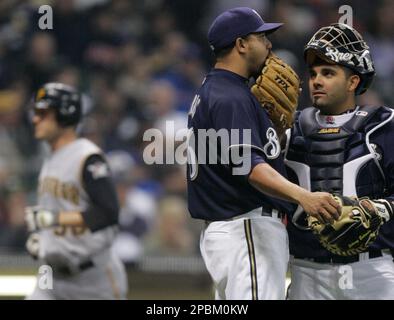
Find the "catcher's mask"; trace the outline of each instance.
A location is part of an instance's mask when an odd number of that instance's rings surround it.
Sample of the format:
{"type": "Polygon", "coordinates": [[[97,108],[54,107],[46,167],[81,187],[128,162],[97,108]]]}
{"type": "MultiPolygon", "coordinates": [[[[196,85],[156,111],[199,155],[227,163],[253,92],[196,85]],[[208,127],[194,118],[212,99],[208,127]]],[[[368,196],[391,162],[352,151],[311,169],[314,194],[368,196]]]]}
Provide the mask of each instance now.
{"type": "Polygon", "coordinates": [[[82,115],[81,106],[81,97],[75,88],[61,83],[47,83],[37,90],[34,100],[34,108],[39,110],[51,108],[55,110],[57,122],[62,126],[75,126],[80,120],[82,115]]]}
{"type": "Polygon", "coordinates": [[[344,66],[352,70],[359,75],[361,80],[355,91],[356,96],[362,94],[367,90],[371,83],[375,74],[375,70],[372,58],[368,46],[359,33],[353,28],[345,24],[335,23],[329,26],[323,27],[316,32],[305,47],[304,52],[304,57],[306,62],[309,66],[314,63],[316,56],[323,60],[344,66]]]}

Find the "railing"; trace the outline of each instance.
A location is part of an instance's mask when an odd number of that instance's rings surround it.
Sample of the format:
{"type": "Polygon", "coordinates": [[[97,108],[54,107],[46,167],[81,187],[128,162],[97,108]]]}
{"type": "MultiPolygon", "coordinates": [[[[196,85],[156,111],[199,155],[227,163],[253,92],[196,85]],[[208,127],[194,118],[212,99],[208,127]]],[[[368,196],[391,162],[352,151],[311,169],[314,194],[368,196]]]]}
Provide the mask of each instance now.
{"type": "MultiPolygon", "coordinates": [[[[137,263],[126,265],[129,283],[129,298],[132,299],[198,299],[212,299],[212,284],[201,257],[197,256],[180,257],[178,256],[144,256],[137,263]]],[[[39,263],[31,258],[28,254],[22,253],[15,253],[4,250],[0,250],[0,297],[7,298],[22,298],[28,294],[33,290],[35,283],[35,276],[39,267],[39,263]]]]}

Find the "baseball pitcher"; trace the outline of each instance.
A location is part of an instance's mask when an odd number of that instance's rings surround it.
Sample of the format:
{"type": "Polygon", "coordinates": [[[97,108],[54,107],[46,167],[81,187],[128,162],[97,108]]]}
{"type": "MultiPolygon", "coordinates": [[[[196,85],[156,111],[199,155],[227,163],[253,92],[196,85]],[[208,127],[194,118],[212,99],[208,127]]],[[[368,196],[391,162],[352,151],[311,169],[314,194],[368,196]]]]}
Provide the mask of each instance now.
{"type": "MultiPolygon", "coordinates": [[[[188,200],[189,210],[193,218],[205,220],[205,227],[201,234],[200,247],[202,256],[214,283],[216,299],[284,299],[286,274],[288,262],[288,239],[283,219],[292,209],[290,202],[298,203],[310,214],[322,220],[331,220],[338,215],[338,205],[329,193],[310,193],[287,180],[278,135],[266,111],[252,93],[248,85],[248,78],[260,74],[273,46],[266,36],[280,27],[281,23],[265,23],[258,13],[250,8],[242,7],[226,11],[215,19],[208,33],[208,39],[216,58],[216,65],[206,77],[190,108],[188,124],[190,134],[188,160],[188,200]]],[[[291,101],[296,104],[298,93],[297,83],[285,82],[286,86],[294,84],[296,95],[291,101]]],[[[286,96],[285,89],[281,93],[286,96]]]]}

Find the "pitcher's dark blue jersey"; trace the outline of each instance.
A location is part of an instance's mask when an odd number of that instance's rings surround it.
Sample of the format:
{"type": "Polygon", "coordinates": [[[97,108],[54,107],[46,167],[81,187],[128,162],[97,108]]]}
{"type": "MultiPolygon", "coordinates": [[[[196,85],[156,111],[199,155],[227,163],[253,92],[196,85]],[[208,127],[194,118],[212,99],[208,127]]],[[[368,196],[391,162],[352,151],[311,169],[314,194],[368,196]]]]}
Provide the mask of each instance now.
{"type": "Polygon", "coordinates": [[[195,155],[197,163],[193,164],[190,157],[187,172],[188,188],[188,206],[192,217],[211,221],[228,219],[262,206],[268,209],[273,208],[286,213],[292,210],[293,206],[289,203],[272,198],[258,191],[248,183],[248,177],[253,167],[260,163],[266,162],[280,173],[285,176],[285,170],[277,136],[266,113],[251,93],[246,79],[232,72],[220,69],[213,69],[206,77],[192,104],[189,114],[188,127],[194,134],[194,152],[188,153],[191,158],[195,155]],[[241,155],[245,157],[245,163],[250,162],[250,166],[247,171],[240,175],[234,174],[234,169],[238,167],[234,162],[224,160],[231,159],[229,151],[234,149],[241,150],[241,155]],[[212,141],[202,140],[198,133],[205,132],[210,129],[216,132],[228,133],[229,144],[225,146],[225,139],[217,139],[217,146],[212,141]],[[217,156],[215,163],[209,163],[209,156],[210,152],[217,156]],[[250,154],[246,156],[246,150],[251,150],[250,154]],[[237,133],[237,128],[239,134],[234,135],[230,133],[237,133]],[[246,132],[250,133],[250,140],[246,132]]]}
{"type": "MultiPolygon", "coordinates": [[[[322,130],[316,120],[315,114],[317,110],[312,108],[304,110],[295,117],[295,123],[292,129],[286,157],[289,171],[289,179],[295,183],[299,183],[297,176],[291,168],[291,161],[309,166],[311,191],[320,191],[335,192],[347,195],[356,195],[360,197],[368,196],[372,199],[384,198],[390,201],[394,201],[394,149],[392,145],[394,134],[394,115],[391,109],[384,107],[365,106],[359,108],[351,120],[338,128],[334,128],[338,133],[322,130]],[[341,139],[346,142],[342,148],[334,147],[339,145],[335,139],[335,135],[348,135],[347,139],[341,139]],[[360,160],[372,152],[376,153],[376,157],[371,159],[364,163],[360,160]],[[348,188],[354,184],[353,194],[349,194],[348,188]],[[358,172],[353,169],[359,167],[358,172]],[[361,163],[357,166],[357,160],[361,163]]],[[[321,246],[317,238],[308,230],[304,230],[295,224],[302,225],[305,216],[301,214],[299,219],[293,216],[287,226],[289,234],[290,252],[295,256],[313,258],[334,256],[321,246]]],[[[392,219],[381,227],[377,240],[371,245],[369,249],[394,249],[394,220],[392,219]]]]}

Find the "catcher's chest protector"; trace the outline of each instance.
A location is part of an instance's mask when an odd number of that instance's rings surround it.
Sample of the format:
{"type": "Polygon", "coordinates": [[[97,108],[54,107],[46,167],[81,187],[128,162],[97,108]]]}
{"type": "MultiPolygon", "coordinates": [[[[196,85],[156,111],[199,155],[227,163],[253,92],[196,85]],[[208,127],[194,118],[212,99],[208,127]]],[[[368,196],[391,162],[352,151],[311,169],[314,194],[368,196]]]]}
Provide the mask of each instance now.
{"type": "Polygon", "coordinates": [[[324,191],[346,195],[369,196],[373,198],[383,197],[385,182],[375,151],[379,153],[375,146],[367,143],[369,137],[368,133],[385,124],[384,120],[389,120],[390,112],[382,116],[375,116],[379,110],[385,112],[384,108],[366,106],[360,108],[350,120],[340,127],[323,128],[317,121],[316,116],[317,109],[309,108],[302,111],[296,118],[286,156],[286,164],[290,172],[289,177],[312,191],[324,191]]]}

